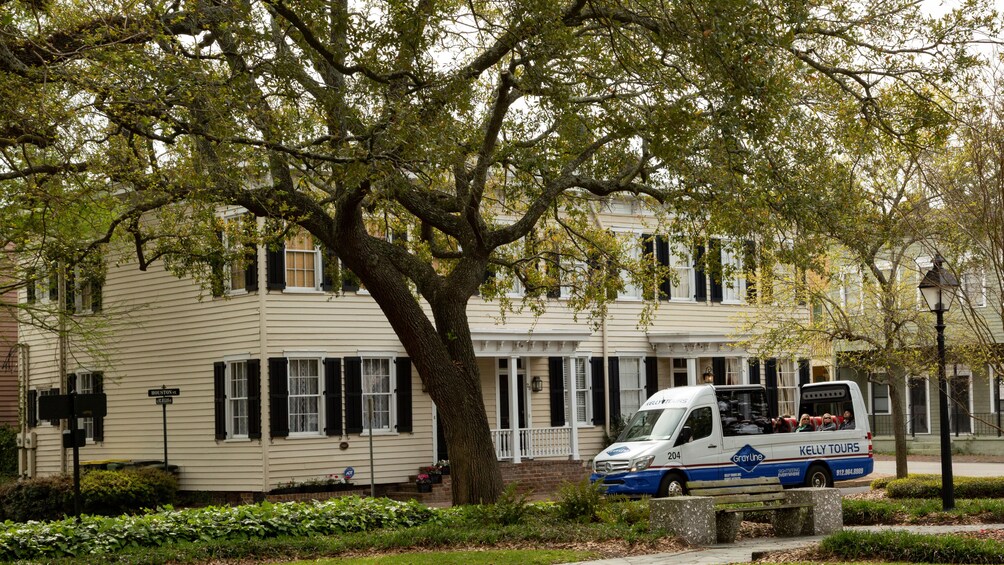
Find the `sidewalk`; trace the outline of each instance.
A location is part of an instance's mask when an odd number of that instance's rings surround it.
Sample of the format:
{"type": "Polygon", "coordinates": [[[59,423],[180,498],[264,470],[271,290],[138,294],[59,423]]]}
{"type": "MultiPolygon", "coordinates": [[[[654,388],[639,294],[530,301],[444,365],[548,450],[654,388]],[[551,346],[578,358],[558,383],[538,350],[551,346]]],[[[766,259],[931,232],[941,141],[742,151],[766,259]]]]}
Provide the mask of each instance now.
{"type": "MultiPolygon", "coordinates": [[[[752,562],[754,554],[807,547],[818,543],[826,536],[809,536],[793,538],[760,538],[746,539],[733,544],[721,544],[679,552],[654,554],[584,562],[590,565],[660,565],[666,563],[685,563],[699,565],[708,565],[752,562]]],[[[1004,529],[1004,524],[968,524],[966,525],[902,526],[855,526],[845,527],[844,531],[888,531],[893,530],[924,534],[937,534],[972,531],[984,529],[1004,529]]]]}

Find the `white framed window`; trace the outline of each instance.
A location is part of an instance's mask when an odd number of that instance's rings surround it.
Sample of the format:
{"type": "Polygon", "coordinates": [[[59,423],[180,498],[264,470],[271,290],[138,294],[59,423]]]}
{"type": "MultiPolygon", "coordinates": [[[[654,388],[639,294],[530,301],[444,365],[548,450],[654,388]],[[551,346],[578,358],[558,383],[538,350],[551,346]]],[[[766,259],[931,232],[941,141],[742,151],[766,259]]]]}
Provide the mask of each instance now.
{"type": "MultiPolygon", "coordinates": [[[[76,391],[80,394],[90,394],[96,392],[95,375],[90,372],[76,372],[76,391]]],[[[78,429],[84,430],[87,441],[94,441],[94,417],[78,418],[78,429]]]]}
{"type": "Polygon", "coordinates": [[[677,358],[672,358],[672,387],[678,387],[687,386],[689,383],[688,360],[685,358],[677,358]]]}
{"type": "MultiPolygon", "coordinates": [[[[575,380],[576,410],[574,421],[578,426],[592,426],[592,409],[590,383],[590,370],[587,357],[573,357],[567,360],[570,363],[575,380]]],[[[567,370],[568,364],[565,364],[564,384],[566,392],[570,388],[567,370]]],[[[566,417],[570,413],[566,397],[565,408],[566,417]]]]}
{"type": "Polygon", "coordinates": [[[389,433],[395,429],[394,412],[394,394],[393,359],[386,357],[363,357],[362,362],[362,408],[364,432],[368,432],[370,428],[370,408],[372,404],[372,429],[374,433],[389,433]]]}
{"type": "Polygon", "coordinates": [[[792,359],[778,359],[777,364],[778,388],[778,404],[779,414],[795,414],[797,410],[796,401],[796,396],[798,385],[798,366],[796,361],[792,359]]]}
{"type": "Polygon", "coordinates": [[[891,414],[891,407],[889,385],[885,373],[876,375],[878,379],[885,381],[885,383],[880,383],[869,380],[870,402],[871,413],[875,415],[886,415],[891,414]]]}
{"type": "Polygon", "coordinates": [[[971,307],[986,307],[986,278],[984,270],[977,270],[964,273],[962,276],[961,284],[965,298],[971,307]]]}
{"type": "Polygon", "coordinates": [[[288,363],[288,419],[290,435],[318,435],[321,431],[320,421],[321,417],[321,360],[317,358],[289,358],[288,363]]]}
{"type": "MultiPolygon", "coordinates": [[[[631,273],[623,270],[620,274],[622,281],[622,287],[617,296],[619,300],[641,300],[643,296],[642,287],[634,281],[631,273]]],[[[640,260],[643,248],[640,234],[628,231],[617,234],[628,242],[625,254],[625,260],[629,262],[636,262],[640,260]]]]}
{"type": "Polygon", "coordinates": [[[721,250],[722,278],[722,303],[745,303],[746,289],[746,284],[743,266],[743,251],[737,242],[722,242],[721,250]]]}
{"type": "Polygon", "coordinates": [[[303,229],[292,235],[285,240],[285,251],[286,289],[301,290],[320,290],[323,278],[322,274],[321,253],[320,248],[314,243],[312,235],[303,229]]]}
{"type": "Polygon", "coordinates": [[[695,272],[692,254],[689,248],[679,243],[673,243],[670,249],[670,266],[676,275],[676,279],[673,283],[671,291],[671,300],[686,301],[694,301],[695,272]]]}
{"type": "Polygon", "coordinates": [[[646,399],[645,388],[644,359],[640,357],[620,357],[618,362],[619,370],[621,416],[628,419],[639,409],[646,399]]]}
{"type": "Polygon", "coordinates": [[[249,428],[249,387],[247,361],[240,361],[226,362],[226,416],[227,438],[242,439],[248,438],[249,428]]]}
{"type": "Polygon", "coordinates": [[[742,367],[742,359],[734,357],[726,358],[726,385],[736,385],[743,384],[742,367]]]}

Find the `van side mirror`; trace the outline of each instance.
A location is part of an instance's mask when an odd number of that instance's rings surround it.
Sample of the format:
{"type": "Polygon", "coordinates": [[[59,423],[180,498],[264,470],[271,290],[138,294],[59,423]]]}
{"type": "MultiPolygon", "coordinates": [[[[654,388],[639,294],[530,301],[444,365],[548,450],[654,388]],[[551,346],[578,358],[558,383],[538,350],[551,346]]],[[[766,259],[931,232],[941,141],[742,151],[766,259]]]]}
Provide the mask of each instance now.
{"type": "Polygon", "coordinates": [[[692,437],[692,429],[688,426],[684,426],[681,430],[675,443],[674,446],[679,446],[688,442],[689,442],[692,437]]]}

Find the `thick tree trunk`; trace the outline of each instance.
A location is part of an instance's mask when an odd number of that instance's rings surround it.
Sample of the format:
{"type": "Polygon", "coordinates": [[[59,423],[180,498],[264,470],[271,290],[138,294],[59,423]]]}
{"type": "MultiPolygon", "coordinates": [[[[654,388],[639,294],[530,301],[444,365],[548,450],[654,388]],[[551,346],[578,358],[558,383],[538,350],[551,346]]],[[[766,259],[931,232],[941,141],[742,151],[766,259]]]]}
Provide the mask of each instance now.
{"type": "MultiPolygon", "coordinates": [[[[907,455],[905,406],[904,405],[905,387],[901,378],[892,377],[888,380],[893,426],[897,478],[905,478],[908,473],[908,462],[907,455]]],[[[887,375],[893,375],[890,371],[887,375]]]]}

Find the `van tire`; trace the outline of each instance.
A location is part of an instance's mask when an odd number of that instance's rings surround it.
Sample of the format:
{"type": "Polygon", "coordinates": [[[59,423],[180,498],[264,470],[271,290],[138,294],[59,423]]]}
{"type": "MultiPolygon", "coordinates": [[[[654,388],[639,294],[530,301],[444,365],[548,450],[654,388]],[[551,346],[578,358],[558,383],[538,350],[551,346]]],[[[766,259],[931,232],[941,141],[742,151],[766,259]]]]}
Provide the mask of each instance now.
{"type": "Polygon", "coordinates": [[[677,496],[686,494],[685,480],[683,476],[678,473],[672,472],[666,474],[661,481],[656,497],[662,498],[670,496],[677,496]]]}
{"type": "Polygon", "coordinates": [[[817,463],[810,466],[806,474],[804,486],[809,487],[813,487],[817,488],[824,487],[833,487],[833,481],[832,476],[828,468],[825,464],[817,463]]]}

